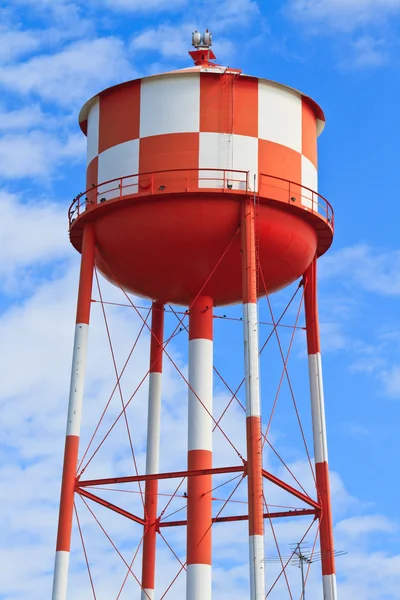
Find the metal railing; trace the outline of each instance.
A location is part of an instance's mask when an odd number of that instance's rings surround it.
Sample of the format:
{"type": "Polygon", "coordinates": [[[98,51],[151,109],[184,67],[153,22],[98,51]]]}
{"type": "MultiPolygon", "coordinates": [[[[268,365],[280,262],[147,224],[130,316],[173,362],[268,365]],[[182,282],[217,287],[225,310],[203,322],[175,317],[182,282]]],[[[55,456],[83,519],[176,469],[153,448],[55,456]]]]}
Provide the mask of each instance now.
{"type": "Polygon", "coordinates": [[[260,173],[258,192],[259,196],[281,201],[301,207],[309,212],[317,214],[323,217],[325,221],[334,227],[334,212],[332,207],[328,200],[320,194],[304,185],[299,184],[286,179],[271,175],[260,173]]]}
{"type": "Polygon", "coordinates": [[[296,205],[310,212],[320,214],[333,228],[334,220],[334,214],[330,203],[322,196],[306,186],[275,176],[261,173],[258,182],[258,191],[252,190],[250,182],[250,172],[241,170],[192,168],[194,169],[176,169],[134,174],[106,181],[92,187],[75,197],[69,209],[68,214],[70,227],[78,217],[98,204],[132,195],[139,197],[175,193],[193,192],[210,190],[222,192],[247,194],[255,192],[257,196],[296,205]]]}
{"type": "Polygon", "coordinates": [[[91,187],[74,198],[68,213],[70,226],[83,213],[97,204],[130,195],[141,196],[153,195],[163,193],[176,193],[202,191],[208,189],[246,193],[250,190],[249,185],[249,171],[226,169],[191,168],[193,169],[174,169],[134,174],[106,181],[91,187]]]}

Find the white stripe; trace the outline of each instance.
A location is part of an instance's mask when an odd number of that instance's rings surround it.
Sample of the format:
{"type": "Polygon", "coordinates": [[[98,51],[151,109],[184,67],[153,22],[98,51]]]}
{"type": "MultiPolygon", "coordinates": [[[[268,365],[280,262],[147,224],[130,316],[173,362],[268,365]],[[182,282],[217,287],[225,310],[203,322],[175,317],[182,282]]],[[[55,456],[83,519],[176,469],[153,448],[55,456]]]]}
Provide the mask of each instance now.
{"type": "Polygon", "coordinates": [[[206,339],[194,339],[189,342],[189,375],[188,422],[188,450],[212,450],[212,416],[213,382],[213,341],[206,339]]]}
{"type": "Polygon", "coordinates": [[[75,435],[79,437],[80,433],[82,406],[83,400],[84,384],[88,339],[88,332],[89,328],[87,324],[76,324],[75,333],[72,366],[71,377],[69,403],[66,435],[75,435]]]}
{"type": "Polygon", "coordinates": [[[211,566],[203,564],[192,564],[187,566],[187,573],[186,600],[210,600],[211,598],[212,583],[211,578],[211,566]]]}
{"type": "Polygon", "coordinates": [[[143,589],[141,593],[141,600],[154,600],[155,596],[155,594],[154,590],[148,589],[143,589]]]}
{"type": "Polygon", "coordinates": [[[324,396],[322,370],[321,353],[308,356],[309,368],[310,387],[314,446],[315,459],[315,463],[328,462],[326,426],[325,415],[324,396]]]}
{"type": "Polygon", "coordinates": [[[318,192],[318,171],[312,162],[306,157],[303,154],[301,158],[302,164],[302,184],[307,187],[302,189],[302,194],[301,201],[302,205],[310,209],[313,208],[314,212],[318,212],[318,208],[319,198],[317,194],[313,194],[312,192],[318,192]]]}
{"type": "Polygon", "coordinates": [[[53,585],[52,600],[65,600],[67,596],[67,585],[69,562],[69,552],[63,551],[56,551],[55,563],[53,585]]]}
{"type": "Polygon", "coordinates": [[[139,139],[134,139],[111,147],[99,154],[98,163],[98,181],[100,185],[98,186],[99,201],[106,200],[125,195],[137,194],[138,190],[138,177],[129,177],[127,176],[137,174],[139,170],[139,139]],[[120,189],[118,180],[108,184],[102,184],[104,182],[124,177],[121,188],[120,189]]]}
{"type": "Polygon", "coordinates": [[[200,73],[188,73],[160,77],[143,79],[141,85],[140,120],[140,138],[151,136],[175,133],[199,132],[200,128],[200,73]]]}
{"type": "Polygon", "coordinates": [[[99,145],[99,100],[97,100],[90,109],[88,117],[87,128],[87,165],[98,155],[99,145]]]}
{"type": "Polygon", "coordinates": [[[337,594],[336,577],[335,573],[330,575],[323,575],[323,586],[324,600],[337,600],[337,594]]]}
{"type": "Polygon", "coordinates": [[[259,138],[280,144],[301,153],[302,147],[302,98],[298,93],[274,83],[259,80],[259,109],[258,113],[259,123],[259,138]]]}
{"type": "Polygon", "coordinates": [[[257,307],[256,303],[243,304],[244,338],[245,372],[246,398],[246,417],[261,416],[260,395],[259,366],[258,320],[257,307]]]}
{"type": "Polygon", "coordinates": [[[249,536],[250,564],[250,600],[265,600],[265,567],[264,560],[265,562],[264,549],[264,537],[260,535],[249,536]]]}
{"type": "Polygon", "coordinates": [[[146,467],[146,473],[151,474],[158,473],[159,469],[160,428],[161,412],[161,401],[162,379],[162,374],[158,372],[151,372],[149,376],[149,396],[148,415],[147,438],[146,467]]]}

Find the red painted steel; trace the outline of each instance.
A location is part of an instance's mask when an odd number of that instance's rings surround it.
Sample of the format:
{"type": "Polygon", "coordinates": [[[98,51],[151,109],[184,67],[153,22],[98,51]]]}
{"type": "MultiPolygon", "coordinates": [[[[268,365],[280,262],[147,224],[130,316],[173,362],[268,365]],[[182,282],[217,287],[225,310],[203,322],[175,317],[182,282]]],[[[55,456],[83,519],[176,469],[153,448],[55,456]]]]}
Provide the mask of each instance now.
{"type": "MultiPolygon", "coordinates": [[[[149,185],[146,191],[96,204],[87,204],[87,210],[81,211],[82,196],[70,208],[71,242],[80,250],[82,225],[87,221],[93,222],[99,249],[96,258],[96,265],[109,280],[116,281],[126,290],[167,303],[188,305],[201,288],[236,231],[240,220],[240,204],[247,191],[227,189],[200,189],[197,185],[187,186],[182,171],[178,170],[176,184],[163,191],[154,190],[151,182],[154,174],[149,174],[149,185]],[[129,257],[141,255],[141,261],[131,261],[129,257]],[[197,261],[200,252],[203,260],[197,261]]],[[[276,185],[264,185],[265,195],[262,187],[258,205],[259,255],[268,289],[271,293],[284,287],[303,275],[318,249],[325,252],[332,239],[332,229],[325,215],[320,215],[317,209],[309,211],[289,199],[295,184],[276,193],[276,185]]],[[[202,293],[213,297],[215,306],[239,302],[241,297],[240,241],[237,239],[202,293]]],[[[237,171],[237,178],[246,181],[248,173],[237,171]]],[[[115,189],[122,190],[123,181],[115,179],[115,189]]],[[[221,179],[228,180],[228,172],[221,171],[221,179]]],[[[324,210],[330,211],[325,203],[324,210]]]]}

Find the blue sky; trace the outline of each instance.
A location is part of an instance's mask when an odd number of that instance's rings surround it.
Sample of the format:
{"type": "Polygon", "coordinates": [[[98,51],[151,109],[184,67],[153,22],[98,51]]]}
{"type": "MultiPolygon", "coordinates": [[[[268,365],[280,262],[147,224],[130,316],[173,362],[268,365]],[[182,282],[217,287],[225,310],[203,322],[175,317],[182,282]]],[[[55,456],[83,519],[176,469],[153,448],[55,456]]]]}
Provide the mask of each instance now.
{"type": "MultiPolygon", "coordinates": [[[[400,548],[396,474],[399,462],[398,425],[400,418],[400,323],[398,312],[400,289],[400,247],[398,241],[399,192],[398,107],[400,0],[290,0],[274,1],[230,0],[189,2],[185,0],[88,0],[84,3],[61,0],[14,0],[0,5],[0,363],[3,367],[0,391],[1,429],[0,440],[1,555],[0,600],[48,598],[50,594],[79,258],[67,240],[67,209],[72,198],[85,186],[85,140],[76,124],[79,108],[91,95],[110,85],[131,78],[189,65],[188,49],[192,30],[209,27],[214,33],[214,49],[220,62],[301,89],[322,105],[328,122],[319,144],[320,192],[332,202],[336,216],[335,244],[320,266],[320,308],[330,456],[337,544],[349,554],[338,562],[340,599],[345,600],[396,600],[400,583],[400,548]]],[[[94,310],[87,392],[84,438],[95,421],[97,401],[106,398],[113,377],[99,311],[94,310]]],[[[224,559],[216,566],[216,599],[243,597],[246,586],[245,546],[238,544],[238,556],[228,553],[236,534],[229,529],[215,536],[224,559]],[[227,590],[223,580],[228,576],[233,588],[227,590]]],[[[184,386],[172,367],[166,368],[165,441],[171,449],[164,466],[173,466],[185,448],[181,413],[176,411],[175,399],[186,396],[184,386]]],[[[224,324],[218,324],[219,350],[216,359],[233,386],[241,365],[240,332],[223,333],[224,324]],[[237,351],[223,360],[235,339],[237,351]]],[[[283,403],[274,434],[277,445],[307,480],[294,423],[288,418],[283,403]]],[[[121,309],[109,312],[122,360],[140,323],[121,309]]],[[[300,336],[295,345],[293,370],[302,408],[307,414],[304,343],[300,336]]],[[[75,598],[90,598],[76,534],[71,587],[75,598]]],[[[114,442],[105,455],[101,473],[126,470],[127,459],[114,442]]],[[[109,558],[108,570],[95,572],[102,582],[104,598],[114,597],[113,576],[119,567],[109,558]]],[[[146,367],[147,337],[132,369],[130,385],[146,367]]],[[[186,340],[171,343],[171,352],[182,369],[186,369],[186,340]]],[[[241,416],[234,408],[225,425],[239,445],[243,440],[237,424],[241,416]]],[[[92,522],[86,514],[84,525],[94,541],[93,562],[104,561],[92,522]]],[[[283,546],[296,540],[298,530],[283,522],[281,532],[283,546]]],[[[263,380],[267,380],[274,358],[262,360],[263,380]]],[[[143,431],[137,426],[139,460],[143,460],[143,431]]],[[[145,418],[137,405],[132,419],[143,426],[145,418]]],[[[311,584],[318,598],[318,571],[313,570],[311,584]]],[[[217,385],[217,404],[222,406],[227,394],[217,385]]],[[[125,548],[123,523],[114,533],[125,548]]],[[[170,556],[165,555],[160,579],[168,572],[170,556]]],[[[117,291],[107,287],[107,298],[122,300],[117,291]]],[[[283,305],[283,297],[272,298],[277,313],[283,305]]],[[[218,439],[221,460],[231,460],[218,439]]],[[[266,385],[264,407],[267,413],[269,399],[266,385]]],[[[174,541],[180,549],[183,542],[178,534],[174,541]]]]}

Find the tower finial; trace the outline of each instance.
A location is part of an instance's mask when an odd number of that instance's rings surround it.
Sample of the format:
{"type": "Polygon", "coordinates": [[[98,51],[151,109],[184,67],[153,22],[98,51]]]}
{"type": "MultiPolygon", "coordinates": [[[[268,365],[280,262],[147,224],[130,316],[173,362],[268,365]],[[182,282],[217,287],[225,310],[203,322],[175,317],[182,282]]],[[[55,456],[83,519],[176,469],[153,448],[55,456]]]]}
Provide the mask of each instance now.
{"type": "Polygon", "coordinates": [[[210,60],[215,60],[216,57],[211,49],[212,43],[212,34],[207,28],[205,32],[206,33],[202,34],[196,30],[192,35],[192,45],[196,50],[189,52],[190,56],[194,59],[195,65],[204,65],[209,64],[210,60]]]}

